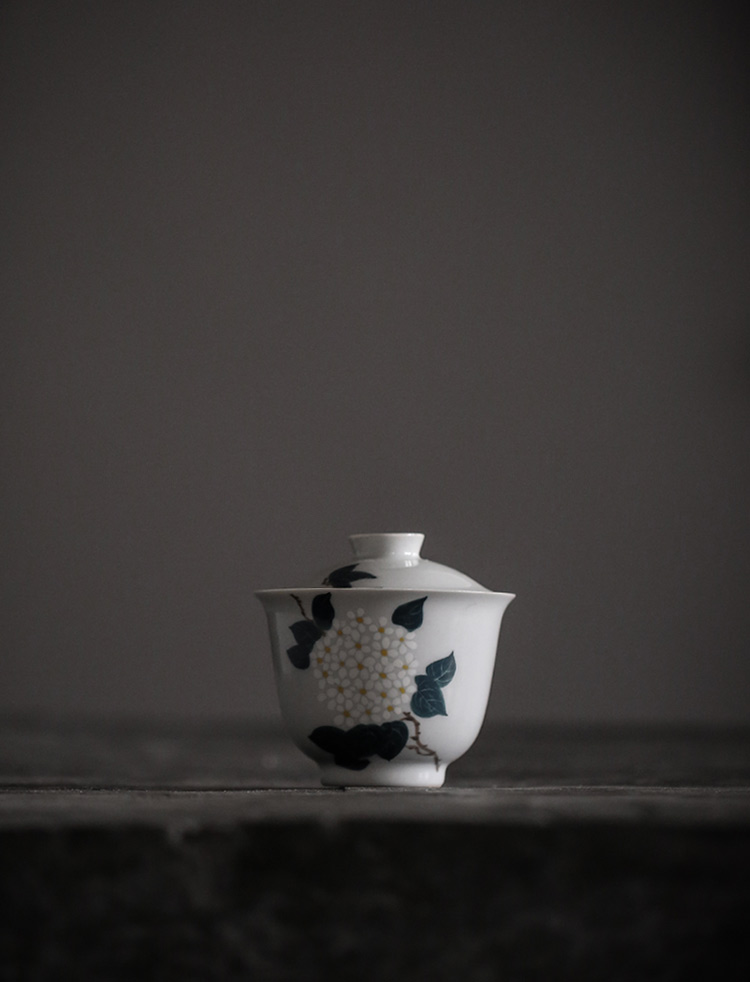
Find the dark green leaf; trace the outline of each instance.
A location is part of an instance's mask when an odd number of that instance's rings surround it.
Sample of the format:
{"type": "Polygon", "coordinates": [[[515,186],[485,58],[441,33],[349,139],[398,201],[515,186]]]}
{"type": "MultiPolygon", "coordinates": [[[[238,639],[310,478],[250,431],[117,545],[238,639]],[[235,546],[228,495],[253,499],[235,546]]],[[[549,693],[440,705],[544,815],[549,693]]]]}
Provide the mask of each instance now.
{"type": "Polygon", "coordinates": [[[290,625],[290,629],[297,644],[287,649],[287,654],[292,664],[299,669],[309,669],[311,651],[324,632],[311,621],[303,620],[290,625]]]}
{"type": "Polygon", "coordinates": [[[300,644],[287,648],[287,654],[294,667],[303,670],[309,668],[310,664],[310,656],[313,645],[300,644]]]}
{"type": "Polygon", "coordinates": [[[377,735],[369,731],[377,730],[376,726],[360,725],[348,731],[332,726],[324,726],[316,728],[309,736],[310,740],[327,752],[333,754],[335,765],[352,770],[361,770],[368,766],[370,762],[368,758],[374,754],[377,741],[377,735]]]}
{"type": "Polygon", "coordinates": [[[358,724],[348,731],[334,726],[322,726],[317,728],[310,734],[309,739],[323,750],[332,754],[336,765],[353,770],[361,770],[369,765],[371,757],[377,755],[386,760],[391,760],[402,750],[408,739],[408,728],[402,720],[380,724],[358,724]]]}
{"type": "Polygon", "coordinates": [[[333,754],[337,753],[342,743],[345,733],[342,729],[332,726],[319,726],[310,734],[309,739],[322,749],[333,754]]]}
{"type": "Polygon", "coordinates": [[[413,695],[411,701],[411,709],[414,714],[423,718],[428,718],[440,715],[447,716],[443,695],[439,684],[433,679],[426,675],[416,676],[417,690],[413,695]]]}
{"type": "Polygon", "coordinates": [[[415,631],[423,624],[423,606],[427,598],[427,596],[416,600],[409,601],[397,607],[392,616],[392,622],[397,625],[403,627],[408,631],[415,631]]]}
{"type": "Polygon", "coordinates": [[[338,766],[352,770],[362,770],[369,766],[370,760],[367,758],[355,758],[341,754],[334,757],[334,763],[338,766]]]}
{"type": "Polygon", "coordinates": [[[357,563],[333,570],[323,581],[323,585],[330,586],[336,588],[350,588],[353,581],[369,578],[378,578],[373,574],[356,570],[357,563]]]}
{"type": "Polygon", "coordinates": [[[365,571],[356,571],[350,574],[350,581],[354,581],[371,578],[373,579],[377,578],[376,575],[365,571]]]}
{"type": "Polygon", "coordinates": [[[316,625],[325,632],[331,628],[335,616],[335,612],[331,602],[331,593],[326,593],[315,596],[312,602],[312,615],[316,625]]]}
{"type": "Polygon", "coordinates": [[[310,650],[315,643],[319,640],[323,633],[319,627],[311,621],[305,620],[296,622],[290,626],[294,639],[301,645],[310,645],[310,650]]]}
{"type": "Polygon", "coordinates": [[[368,757],[378,752],[381,739],[378,724],[358,724],[345,733],[344,750],[346,755],[353,758],[368,757]]]}
{"type": "Polygon", "coordinates": [[[409,735],[407,725],[402,721],[384,722],[380,727],[381,733],[380,745],[377,752],[380,757],[386,760],[391,760],[399,754],[406,744],[409,735]]]}
{"type": "Polygon", "coordinates": [[[432,679],[441,687],[445,686],[453,679],[456,669],[456,664],[454,654],[452,653],[443,659],[434,662],[426,667],[426,673],[432,679]]]}

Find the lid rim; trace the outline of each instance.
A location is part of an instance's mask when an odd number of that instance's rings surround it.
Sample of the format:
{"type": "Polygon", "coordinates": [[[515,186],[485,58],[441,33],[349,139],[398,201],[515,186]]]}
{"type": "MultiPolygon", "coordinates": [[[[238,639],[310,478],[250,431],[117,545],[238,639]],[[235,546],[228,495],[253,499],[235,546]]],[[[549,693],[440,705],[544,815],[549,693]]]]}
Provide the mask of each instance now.
{"type": "Polygon", "coordinates": [[[339,594],[356,594],[365,593],[375,595],[381,595],[386,593],[422,595],[427,593],[431,595],[438,594],[464,596],[477,596],[506,597],[515,598],[517,594],[504,591],[481,590],[438,587],[433,588],[429,587],[416,588],[412,587],[339,587],[320,586],[312,587],[266,588],[254,591],[254,596],[267,595],[314,594],[333,592],[339,594]]]}
{"type": "Polygon", "coordinates": [[[348,560],[334,567],[328,566],[309,578],[300,578],[309,585],[301,589],[319,592],[329,589],[366,590],[369,594],[390,589],[398,592],[411,591],[409,597],[428,591],[458,592],[466,594],[496,593],[462,571],[421,556],[420,551],[426,535],[420,532],[386,532],[382,533],[353,533],[348,537],[354,553],[348,560]]]}

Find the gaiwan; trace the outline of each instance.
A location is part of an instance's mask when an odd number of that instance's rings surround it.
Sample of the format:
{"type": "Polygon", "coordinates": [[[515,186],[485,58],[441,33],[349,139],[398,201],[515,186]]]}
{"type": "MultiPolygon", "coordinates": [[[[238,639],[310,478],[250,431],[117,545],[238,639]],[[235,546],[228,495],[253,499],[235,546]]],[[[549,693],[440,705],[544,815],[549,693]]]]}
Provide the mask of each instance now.
{"type": "Polygon", "coordinates": [[[382,533],[350,535],[354,555],[344,563],[321,572],[308,586],[259,591],[257,595],[267,613],[279,696],[284,722],[298,747],[319,764],[323,785],[439,787],[445,782],[446,767],[469,749],[480,731],[488,701],[502,617],[514,594],[490,591],[466,575],[419,556],[424,537],[421,533],[382,533]]]}

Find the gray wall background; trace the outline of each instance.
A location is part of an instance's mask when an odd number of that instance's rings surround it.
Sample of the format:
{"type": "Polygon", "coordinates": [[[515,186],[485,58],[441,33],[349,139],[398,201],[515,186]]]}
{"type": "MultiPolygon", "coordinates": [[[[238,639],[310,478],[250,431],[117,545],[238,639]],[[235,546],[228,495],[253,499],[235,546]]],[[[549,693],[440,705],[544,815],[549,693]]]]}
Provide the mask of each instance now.
{"type": "Polygon", "coordinates": [[[748,721],[750,397],[747,53],[740,5],[712,2],[215,2],[17,3],[0,7],[2,274],[2,646],[0,708],[5,712],[99,713],[167,717],[277,718],[263,614],[251,592],[263,586],[295,586],[306,572],[347,559],[349,531],[425,531],[425,554],[517,595],[504,624],[490,714],[499,719],[748,721]]]}

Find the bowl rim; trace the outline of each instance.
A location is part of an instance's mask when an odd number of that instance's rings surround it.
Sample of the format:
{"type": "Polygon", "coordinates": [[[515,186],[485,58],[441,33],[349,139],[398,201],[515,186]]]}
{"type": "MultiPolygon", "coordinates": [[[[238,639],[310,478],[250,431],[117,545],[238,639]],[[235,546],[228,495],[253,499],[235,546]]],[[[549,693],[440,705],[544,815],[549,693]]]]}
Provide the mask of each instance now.
{"type": "Polygon", "coordinates": [[[389,594],[403,596],[418,596],[429,595],[506,598],[510,601],[516,598],[517,594],[500,591],[434,588],[436,589],[425,588],[420,589],[410,588],[384,587],[322,587],[286,588],[277,588],[254,590],[254,596],[261,597],[289,596],[292,594],[309,596],[324,593],[355,596],[363,595],[384,596],[389,594]]]}

